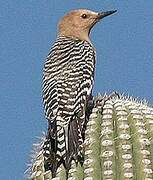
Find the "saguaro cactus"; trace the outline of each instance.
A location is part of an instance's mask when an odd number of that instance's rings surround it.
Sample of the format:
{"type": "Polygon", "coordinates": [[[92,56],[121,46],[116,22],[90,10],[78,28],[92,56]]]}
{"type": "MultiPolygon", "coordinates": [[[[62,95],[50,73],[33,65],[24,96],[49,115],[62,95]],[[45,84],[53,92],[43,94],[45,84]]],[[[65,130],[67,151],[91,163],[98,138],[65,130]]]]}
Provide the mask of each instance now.
{"type": "MultiPolygon", "coordinates": [[[[153,180],[153,108],[151,107],[145,102],[138,101],[131,98],[121,97],[113,97],[105,102],[104,107],[97,106],[93,109],[91,114],[90,119],[87,125],[86,133],[84,145],[85,155],[85,160],[83,166],[79,164],[76,166],[74,162],[72,162],[72,166],[69,172],[68,180],[126,180],[130,179],[137,180],[153,180]]],[[[38,149],[33,152],[35,152],[35,156],[32,162],[29,179],[34,180],[66,180],[66,174],[64,168],[60,167],[58,170],[57,177],[52,179],[50,171],[45,172],[44,165],[44,158],[41,149],[44,139],[42,142],[38,145],[38,149]]]]}

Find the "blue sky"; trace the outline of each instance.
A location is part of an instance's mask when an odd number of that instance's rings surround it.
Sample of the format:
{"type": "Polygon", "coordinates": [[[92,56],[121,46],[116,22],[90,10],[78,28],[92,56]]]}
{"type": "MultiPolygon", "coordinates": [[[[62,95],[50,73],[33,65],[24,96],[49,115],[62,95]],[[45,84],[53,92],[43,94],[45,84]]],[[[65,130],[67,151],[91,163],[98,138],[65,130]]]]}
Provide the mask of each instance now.
{"type": "Polygon", "coordinates": [[[42,131],[46,129],[46,122],[44,118],[41,96],[41,87],[42,69],[45,58],[56,37],[56,26],[59,19],[64,13],[72,9],[85,8],[96,11],[111,10],[117,9],[118,11],[115,15],[106,18],[94,28],[91,34],[92,41],[97,50],[97,60],[96,77],[94,89],[94,93],[118,91],[122,93],[128,94],[141,99],[145,98],[152,105],[153,103],[153,25],[152,21],[153,13],[152,14],[153,0],[142,0],[76,0],[22,0],[4,1],[0,0],[0,19],[1,23],[0,28],[0,102],[0,144],[0,179],[11,180],[19,180],[23,179],[23,173],[28,162],[32,144],[36,141],[36,137],[41,135],[42,131]]]}

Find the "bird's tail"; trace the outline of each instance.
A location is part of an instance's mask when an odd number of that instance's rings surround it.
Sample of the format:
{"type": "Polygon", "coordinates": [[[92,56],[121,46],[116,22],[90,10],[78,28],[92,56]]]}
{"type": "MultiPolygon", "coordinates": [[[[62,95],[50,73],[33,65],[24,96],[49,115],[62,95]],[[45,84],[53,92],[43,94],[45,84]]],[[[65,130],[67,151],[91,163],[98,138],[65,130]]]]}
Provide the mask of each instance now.
{"type": "Polygon", "coordinates": [[[67,124],[61,126],[61,122],[57,117],[56,121],[50,122],[49,123],[48,131],[47,135],[47,139],[43,147],[44,151],[45,163],[45,169],[47,170],[51,170],[52,174],[53,177],[57,176],[56,175],[57,168],[63,163],[67,171],[69,170],[71,166],[71,162],[73,159],[77,161],[81,161],[82,159],[82,145],[83,141],[81,133],[82,127],[81,121],[79,121],[79,119],[73,117],[69,120],[67,124]]]}
{"type": "Polygon", "coordinates": [[[56,176],[56,172],[59,165],[60,165],[58,160],[57,159],[56,151],[57,147],[56,133],[57,129],[56,125],[56,121],[47,121],[49,122],[48,125],[48,129],[46,137],[46,140],[43,145],[43,149],[44,159],[45,157],[44,162],[44,166],[46,171],[49,170],[51,170],[52,174],[53,178],[54,177],[56,176]]]}
{"type": "Polygon", "coordinates": [[[68,150],[67,155],[66,162],[69,168],[71,162],[73,159],[77,162],[81,160],[83,158],[82,153],[83,155],[83,142],[82,131],[83,127],[81,121],[76,117],[74,117],[74,119],[70,121],[68,131],[68,150]]]}

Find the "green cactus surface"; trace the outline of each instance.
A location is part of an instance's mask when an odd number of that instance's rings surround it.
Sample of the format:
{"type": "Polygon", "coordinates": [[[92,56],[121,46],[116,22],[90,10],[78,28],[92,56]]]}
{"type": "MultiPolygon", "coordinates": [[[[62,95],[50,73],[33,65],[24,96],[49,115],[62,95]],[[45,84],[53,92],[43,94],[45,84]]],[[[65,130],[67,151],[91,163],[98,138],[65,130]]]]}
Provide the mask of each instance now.
{"type": "Polygon", "coordinates": [[[97,104],[93,109],[88,122],[85,135],[84,148],[84,162],[82,167],[78,162],[77,166],[72,160],[72,165],[67,178],[65,170],[63,166],[59,167],[57,172],[57,176],[54,178],[51,177],[51,172],[44,169],[44,159],[42,151],[42,146],[45,138],[38,144],[34,150],[34,156],[31,165],[29,169],[28,179],[35,180],[84,180],[149,180],[153,180],[153,108],[149,106],[146,102],[142,102],[129,97],[120,96],[122,97],[116,97],[108,98],[103,105],[97,104]]]}

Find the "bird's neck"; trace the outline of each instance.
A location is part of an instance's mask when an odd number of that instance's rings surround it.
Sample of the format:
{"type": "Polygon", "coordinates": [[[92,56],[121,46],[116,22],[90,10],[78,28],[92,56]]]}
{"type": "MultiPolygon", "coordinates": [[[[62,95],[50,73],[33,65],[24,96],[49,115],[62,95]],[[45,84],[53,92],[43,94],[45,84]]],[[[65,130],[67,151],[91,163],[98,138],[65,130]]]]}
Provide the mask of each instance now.
{"type": "Polygon", "coordinates": [[[83,31],[73,31],[71,28],[68,32],[68,30],[60,32],[59,31],[59,36],[63,36],[68,37],[74,39],[79,39],[80,40],[90,42],[88,43],[92,44],[88,34],[88,32],[83,32],[85,31],[81,32],[83,31]]]}

